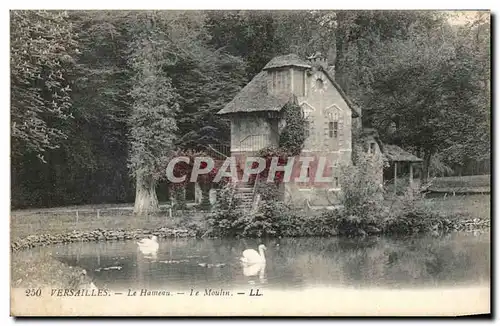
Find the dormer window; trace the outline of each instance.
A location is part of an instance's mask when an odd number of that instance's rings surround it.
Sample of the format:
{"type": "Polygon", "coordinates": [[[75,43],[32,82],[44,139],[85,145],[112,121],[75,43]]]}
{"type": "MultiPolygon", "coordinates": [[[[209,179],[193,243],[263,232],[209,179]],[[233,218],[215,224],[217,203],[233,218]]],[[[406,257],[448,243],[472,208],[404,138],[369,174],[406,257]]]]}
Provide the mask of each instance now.
{"type": "Polygon", "coordinates": [[[277,69],[272,71],[271,70],[272,86],[274,94],[276,94],[290,92],[290,70],[288,69],[277,69]]]}
{"type": "Polygon", "coordinates": [[[304,102],[301,106],[302,110],[302,114],[305,119],[309,119],[311,114],[314,112],[314,108],[310,105],[308,103],[304,102]]]}

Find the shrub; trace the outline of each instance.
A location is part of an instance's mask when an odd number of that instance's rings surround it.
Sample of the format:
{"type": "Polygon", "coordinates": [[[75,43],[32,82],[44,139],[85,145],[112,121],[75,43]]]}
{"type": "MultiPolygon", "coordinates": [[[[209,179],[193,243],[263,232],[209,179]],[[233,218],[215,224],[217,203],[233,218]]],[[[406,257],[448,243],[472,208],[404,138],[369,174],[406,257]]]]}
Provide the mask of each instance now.
{"type": "Polygon", "coordinates": [[[304,212],[298,211],[292,209],[282,202],[278,201],[262,201],[257,211],[253,213],[245,212],[235,209],[230,203],[225,194],[222,194],[220,202],[226,204],[219,204],[208,218],[209,231],[205,234],[214,237],[289,237],[312,236],[327,236],[336,235],[335,221],[339,218],[339,211],[328,212],[317,216],[310,216],[304,212]]]}
{"type": "Polygon", "coordinates": [[[340,200],[349,224],[357,225],[364,222],[371,223],[375,222],[383,214],[383,199],[384,191],[380,179],[379,173],[383,167],[383,162],[381,158],[376,156],[371,156],[362,152],[358,153],[357,164],[352,166],[343,166],[341,169],[340,183],[341,181],[341,193],[340,200]]]}
{"type": "Polygon", "coordinates": [[[283,202],[271,201],[263,201],[256,212],[245,212],[237,208],[237,203],[230,199],[232,195],[228,189],[224,189],[216,207],[209,217],[207,221],[209,229],[207,235],[215,237],[257,237],[278,236],[282,234],[283,222],[289,220],[286,215],[291,211],[283,202]]]}
{"type": "Polygon", "coordinates": [[[309,212],[293,209],[280,201],[273,200],[272,190],[277,188],[275,184],[269,185],[262,183],[258,189],[263,195],[267,195],[258,208],[257,212],[251,213],[237,209],[238,204],[233,196],[234,189],[230,186],[224,187],[220,193],[219,199],[208,219],[209,235],[217,237],[275,237],[330,236],[338,235],[353,236],[372,234],[409,234],[431,232],[447,232],[451,230],[460,228],[461,223],[459,219],[437,214],[424,201],[424,195],[415,188],[408,188],[402,196],[392,196],[392,204],[388,207],[384,207],[384,192],[373,166],[376,162],[369,157],[362,161],[363,153],[359,153],[358,164],[352,167],[345,167],[341,176],[342,186],[341,202],[344,207],[334,210],[324,211],[314,215],[309,212]]]}
{"type": "Polygon", "coordinates": [[[318,215],[314,216],[306,216],[301,225],[300,229],[308,236],[334,236],[338,234],[338,221],[342,215],[342,210],[333,210],[331,211],[325,211],[318,215]]]}
{"type": "Polygon", "coordinates": [[[247,214],[246,225],[241,235],[245,237],[254,237],[273,236],[280,235],[282,226],[281,224],[287,217],[290,210],[283,202],[275,201],[263,201],[256,212],[252,214],[247,214]]]}
{"type": "Polygon", "coordinates": [[[237,209],[239,204],[238,200],[234,195],[235,190],[232,185],[226,183],[219,192],[217,201],[207,219],[207,224],[208,228],[206,235],[217,237],[233,237],[241,233],[245,226],[244,216],[241,210],[237,209]]]}
{"type": "Polygon", "coordinates": [[[262,201],[280,201],[283,197],[283,191],[281,188],[281,184],[277,184],[272,182],[266,182],[264,179],[257,184],[256,191],[256,193],[260,195],[262,201]]]}
{"type": "Polygon", "coordinates": [[[382,224],[385,233],[393,234],[400,233],[404,234],[421,233],[432,231],[439,229],[445,217],[433,212],[430,207],[425,204],[425,194],[421,193],[416,187],[408,187],[403,194],[403,196],[393,196],[391,205],[386,215],[382,224]]]}

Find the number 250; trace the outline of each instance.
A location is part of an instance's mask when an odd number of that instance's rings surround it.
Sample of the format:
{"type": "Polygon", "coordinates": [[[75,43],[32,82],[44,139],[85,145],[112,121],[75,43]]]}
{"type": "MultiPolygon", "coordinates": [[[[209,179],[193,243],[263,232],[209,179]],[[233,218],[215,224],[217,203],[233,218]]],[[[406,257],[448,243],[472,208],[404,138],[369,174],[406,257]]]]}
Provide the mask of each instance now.
{"type": "Polygon", "coordinates": [[[41,289],[28,289],[25,291],[26,295],[27,296],[41,296],[41,289]]]}

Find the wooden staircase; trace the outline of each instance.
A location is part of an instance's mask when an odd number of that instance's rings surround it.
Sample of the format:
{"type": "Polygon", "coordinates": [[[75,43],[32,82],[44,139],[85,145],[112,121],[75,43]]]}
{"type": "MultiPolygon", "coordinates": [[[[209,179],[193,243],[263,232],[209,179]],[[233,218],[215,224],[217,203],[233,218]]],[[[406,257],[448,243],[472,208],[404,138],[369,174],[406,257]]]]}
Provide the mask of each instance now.
{"type": "Polygon", "coordinates": [[[237,200],[238,204],[237,203],[236,209],[251,213],[257,211],[260,201],[260,196],[257,192],[257,186],[259,182],[259,178],[254,180],[254,184],[242,183],[237,183],[233,184],[234,190],[233,198],[237,200]]]}
{"type": "MultiPolygon", "coordinates": [[[[233,183],[234,191],[233,198],[237,200],[238,202],[236,209],[242,210],[246,212],[252,212],[257,210],[260,200],[260,196],[256,193],[256,189],[258,184],[258,177],[253,184],[243,183],[233,183]]],[[[231,154],[230,147],[226,145],[214,144],[207,144],[205,145],[201,145],[206,152],[213,157],[217,159],[224,160],[231,154]]],[[[238,165],[239,172],[243,172],[240,165],[238,165]]]]}
{"type": "Polygon", "coordinates": [[[254,202],[254,188],[249,185],[236,185],[235,188],[234,198],[238,200],[238,208],[245,210],[247,210],[251,209],[254,202]]]}

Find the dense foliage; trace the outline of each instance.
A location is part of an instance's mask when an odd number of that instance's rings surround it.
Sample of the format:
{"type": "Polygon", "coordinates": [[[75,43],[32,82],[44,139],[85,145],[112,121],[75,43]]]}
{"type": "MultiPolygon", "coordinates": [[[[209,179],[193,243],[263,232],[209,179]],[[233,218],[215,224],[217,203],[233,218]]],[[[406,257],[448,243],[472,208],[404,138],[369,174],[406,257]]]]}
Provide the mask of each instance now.
{"type": "Polygon", "coordinates": [[[231,194],[224,192],[213,212],[209,215],[205,236],[212,237],[228,237],[232,238],[247,237],[259,238],[272,237],[301,237],[332,236],[341,235],[351,237],[359,237],[384,234],[409,235],[426,234],[437,235],[457,230],[466,230],[477,225],[487,225],[490,220],[473,219],[469,216],[445,215],[437,213],[426,206],[425,201],[416,193],[411,194],[409,190],[402,198],[391,198],[390,203],[390,209],[374,211],[370,214],[354,215],[347,210],[341,208],[333,210],[323,210],[311,213],[310,211],[302,211],[289,207],[282,202],[270,201],[264,202],[255,213],[249,214],[237,209],[237,203],[231,203],[231,194]]]}
{"type": "Polygon", "coordinates": [[[72,105],[70,93],[72,84],[69,78],[75,65],[74,57],[78,54],[78,42],[70,21],[66,12],[24,11],[11,11],[11,110],[12,154],[21,155],[25,152],[34,152],[43,160],[42,154],[47,150],[58,148],[62,140],[68,137],[61,126],[66,120],[72,118],[71,109],[72,105]]]}
{"type": "Polygon", "coordinates": [[[307,119],[303,116],[301,108],[298,104],[291,102],[285,105],[282,111],[284,122],[284,127],[279,136],[279,147],[288,152],[292,156],[298,155],[300,154],[307,136],[306,137],[307,119]]]}
{"type": "Polygon", "coordinates": [[[380,215],[383,208],[384,190],[382,181],[379,175],[382,171],[385,162],[381,156],[373,156],[361,151],[359,152],[356,165],[342,166],[340,176],[341,194],[339,197],[347,215],[351,215],[358,216],[364,219],[369,219],[380,215]]]}
{"type": "Polygon", "coordinates": [[[465,24],[458,24],[448,19],[450,14],[413,11],[405,12],[361,11],[357,12],[345,11],[337,15],[338,28],[336,78],[352,98],[362,106],[364,123],[378,129],[384,141],[400,145],[424,159],[422,179],[443,169],[430,171],[431,163],[437,156],[443,164],[456,167],[464,166],[474,161],[488,160],[490,153],[490,86],[489,82],[490,68],[489,58],[490,48],[490,27],[488,14],[479,12],[465,24]]]}

